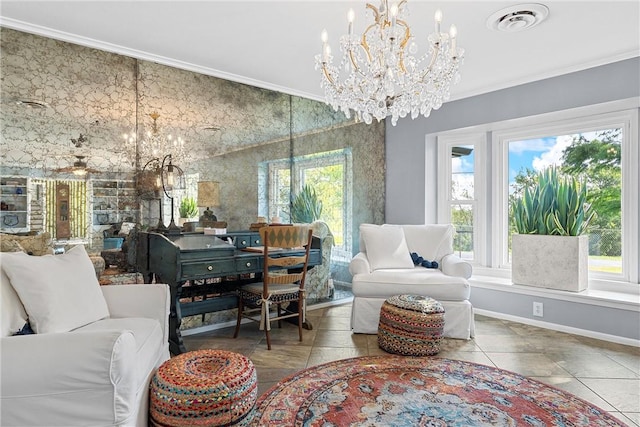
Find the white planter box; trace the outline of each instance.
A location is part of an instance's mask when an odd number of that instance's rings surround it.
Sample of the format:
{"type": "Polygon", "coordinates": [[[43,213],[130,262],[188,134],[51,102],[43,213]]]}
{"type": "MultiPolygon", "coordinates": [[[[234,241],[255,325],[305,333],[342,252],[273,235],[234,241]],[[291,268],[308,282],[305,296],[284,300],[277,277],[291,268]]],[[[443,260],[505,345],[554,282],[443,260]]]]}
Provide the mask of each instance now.
{"type": "Polygon", "coordinates": [[[576,292],[584,291],[588,285],[588,247],[589,243],[587,235],[577,236],[564,236],[530,235],[512,234],[512,282],[516,284],[576,292]]]}

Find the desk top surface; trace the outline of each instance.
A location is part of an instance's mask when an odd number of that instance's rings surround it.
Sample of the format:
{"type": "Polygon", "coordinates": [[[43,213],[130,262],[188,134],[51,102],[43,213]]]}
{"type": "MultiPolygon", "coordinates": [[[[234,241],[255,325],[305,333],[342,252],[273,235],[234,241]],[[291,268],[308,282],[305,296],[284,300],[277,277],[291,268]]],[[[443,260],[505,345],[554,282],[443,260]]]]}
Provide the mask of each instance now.
{"type": "Polygon", "coordinates": [[[215,235],[193,234],[183,234],[185,235],[167,236],[168,239],[182,251],[211,250],[227,251],[231,252],[235,251],[235,247],[231,244],[219,238],[215,235]]]}

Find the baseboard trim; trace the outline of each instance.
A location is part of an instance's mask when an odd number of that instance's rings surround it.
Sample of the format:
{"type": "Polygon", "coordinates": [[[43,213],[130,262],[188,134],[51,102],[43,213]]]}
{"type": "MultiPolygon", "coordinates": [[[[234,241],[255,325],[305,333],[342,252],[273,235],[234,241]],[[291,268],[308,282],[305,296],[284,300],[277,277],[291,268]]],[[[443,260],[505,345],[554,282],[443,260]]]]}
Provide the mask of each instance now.
{"type": "Polygon", "coordinates": [[[640,340],[635,340],[630,338],[607,334],[553,323],[536,320],[487,310],[474,308],[474,314],[525,324],[533,326],[582,336],[635,347],[640,347],[640,340]]]}

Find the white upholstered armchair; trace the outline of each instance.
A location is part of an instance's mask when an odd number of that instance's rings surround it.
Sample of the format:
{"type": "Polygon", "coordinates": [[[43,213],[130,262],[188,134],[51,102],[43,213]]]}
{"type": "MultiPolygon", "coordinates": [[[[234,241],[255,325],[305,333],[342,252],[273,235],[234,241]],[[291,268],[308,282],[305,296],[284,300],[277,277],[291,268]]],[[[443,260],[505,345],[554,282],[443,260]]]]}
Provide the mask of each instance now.
{"type": "Polygon", "coordinates": [[[454,254],[453,247],[454,227],[449,224],[403,225],[384,225],[362,224],[360,228],[360,251],[351,261],[349,269],[353,277],[352,286],[354,297],[351,322],[353,332],[373,334],[377,332],[380,308],[388,297],[401,294],[412,294],[428,296],[440,301],[445,309],[444,337],[467,339],[474,336],[474,324],[473,309],[469,300],[470,286],[467,280],[471,275],[472,271],[471,265],[454,254]],[[430,262],[416,265],[411,255],[412,253],[430,262]],[[429,264],[435,260],[437,266],[429,264]]]}

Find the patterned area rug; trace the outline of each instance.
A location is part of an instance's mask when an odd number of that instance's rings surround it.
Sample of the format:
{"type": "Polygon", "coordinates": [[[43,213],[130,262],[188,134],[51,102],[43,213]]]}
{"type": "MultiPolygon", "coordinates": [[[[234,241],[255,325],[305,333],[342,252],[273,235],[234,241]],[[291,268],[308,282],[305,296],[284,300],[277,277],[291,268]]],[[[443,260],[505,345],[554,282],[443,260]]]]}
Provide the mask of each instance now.
{"type": "Polygon", "coordinates": [[[250,426],[425,426],[431,427],[468,426],[625,426],[606,412],[571,394],[511,372],[473,363],[439,358],[390,356],[371,356],[336,361],[304,370],[285,379],[265,393],[258,400],[250,426]]]}

